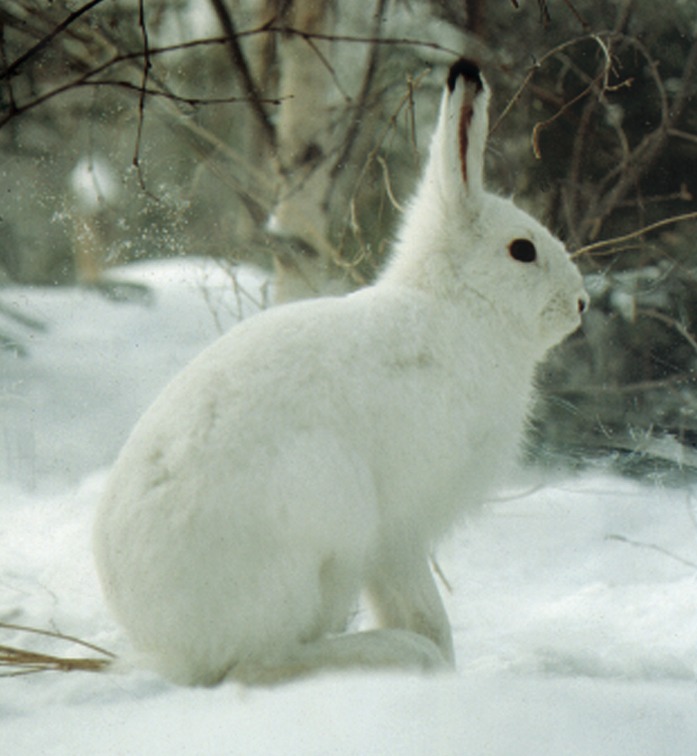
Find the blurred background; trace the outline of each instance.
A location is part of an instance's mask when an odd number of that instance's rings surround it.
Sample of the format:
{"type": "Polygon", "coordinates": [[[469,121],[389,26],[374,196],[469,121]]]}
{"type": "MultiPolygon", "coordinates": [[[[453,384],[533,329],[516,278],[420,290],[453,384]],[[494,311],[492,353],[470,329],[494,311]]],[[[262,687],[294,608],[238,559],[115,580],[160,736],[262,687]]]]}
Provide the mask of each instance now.
{"type": "Polygon", "coordinates": [[[463,54],[480,60],[494,91],[487,171],[489,187],[513,198],[565,240],[584,273],[593,303],[582,330],[554,352],[539,372],[540,398],[531,427],[527,453],[537,462],[559,468],[602,460],[622,471],[671,479],[697,470],[697,264],[695,234],[697,227],[697,8],[692,0],[596,2],[585,0],[243,0],[0,0],[0,371],[14,360],[31,360],[31,332],[51,326],[7,294],[22,286],[89,288],[128,307],[144,296],[141,287],[117,286],[108,271],[138,261],[192,256],[211,258],[224,266],[246,261],[269,271],[275,302],[350,290],[368,283],[380,269],[423,162],[446,72],[454,58],[463,54]]]}

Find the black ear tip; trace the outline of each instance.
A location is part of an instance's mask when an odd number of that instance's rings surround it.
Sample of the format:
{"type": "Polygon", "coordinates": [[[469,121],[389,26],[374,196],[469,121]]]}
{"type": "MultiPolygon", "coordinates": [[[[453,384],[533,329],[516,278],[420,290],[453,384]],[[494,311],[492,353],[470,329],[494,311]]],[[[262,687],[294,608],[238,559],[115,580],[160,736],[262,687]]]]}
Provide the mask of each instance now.
{"type": "Polygon", "coordinates": [[[460,58],[450,68],[447,80],[447,84],[450,92],[454,91],[457,80],[461,75],[464,79],[474,82],[479,90],[483,89],[483,84],[479,65],[473,61],[465,58],[460,58]]]}

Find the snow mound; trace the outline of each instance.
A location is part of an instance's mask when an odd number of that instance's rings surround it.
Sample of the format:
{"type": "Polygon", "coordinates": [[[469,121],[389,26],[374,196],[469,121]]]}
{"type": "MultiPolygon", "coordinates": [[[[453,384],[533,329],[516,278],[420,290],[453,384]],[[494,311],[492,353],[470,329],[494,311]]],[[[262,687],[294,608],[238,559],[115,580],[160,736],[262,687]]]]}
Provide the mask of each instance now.
{"type": "MultiPolygon", "coordinates": [[[[430,677],[401,673],[333,673],[271,689],[247,689],[231,684],[211,689],[178,689],[148,672],[125,664],[110,672],[51,672],[0,679],[0,754],[303,754],[424,754],[563,755],[693,754],[697,740],[697,498],[693,488],[669,489],[597,473],[544,482],[491,503],[443,544],[436,559],[448,584],[442,587],[454,630],[458,672],[430,677]]],[[[186,260],[143,264],[112,272],[112,280],[147,295],[120,302],[93,289],[4,289],[3,301],[46,323],[46,329],[27,335],[27,357],[1,355],[0,390],[0,622],[37,627],[77,637],[129,659],[129,645],[103,605],[90,554],[90,526],[108,468],[133,423],[166,381],[218,333],[265,305],[265,276],[250,269],[225,270],[209,262],[186,260]]],[[[96,652],[55,639],[0,628],[0,642],[66,656],[97,656],[96,652]]]]}

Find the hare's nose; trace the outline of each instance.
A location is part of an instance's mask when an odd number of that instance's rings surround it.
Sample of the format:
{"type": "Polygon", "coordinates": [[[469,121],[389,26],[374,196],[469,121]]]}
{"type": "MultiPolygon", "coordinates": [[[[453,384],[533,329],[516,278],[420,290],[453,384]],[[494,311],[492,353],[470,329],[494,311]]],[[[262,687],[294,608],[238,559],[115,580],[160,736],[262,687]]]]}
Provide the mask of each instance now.
{"type": "Polygon", "coordinates": [[[581,315],[588,310],[589,304],[589,296],[585,293],[580,297],[578,299],[578,311],[581,315]]]}

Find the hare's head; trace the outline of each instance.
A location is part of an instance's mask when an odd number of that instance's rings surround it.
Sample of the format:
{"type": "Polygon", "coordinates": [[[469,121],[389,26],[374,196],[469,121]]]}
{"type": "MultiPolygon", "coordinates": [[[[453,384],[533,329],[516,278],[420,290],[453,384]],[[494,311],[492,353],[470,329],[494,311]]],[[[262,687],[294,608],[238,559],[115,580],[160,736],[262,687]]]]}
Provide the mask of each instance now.
{"type": "Polygon", "coordinates": [[[486,191],[483,180],[484,156],[487,138],[489,89],[476,64],[460,59],[451,67],[440,108],[439,120],[432,140],[430,158],[419,190],[405,220],[394,261],[386,275],[427,289],[444,299],[478,301],[484,317],[488,311],[498,327],[506,328],[543,351],[577,328],[588,301],[579,272],[569,258],[563,244],[538,222],[512,202],[486,191]]]}

